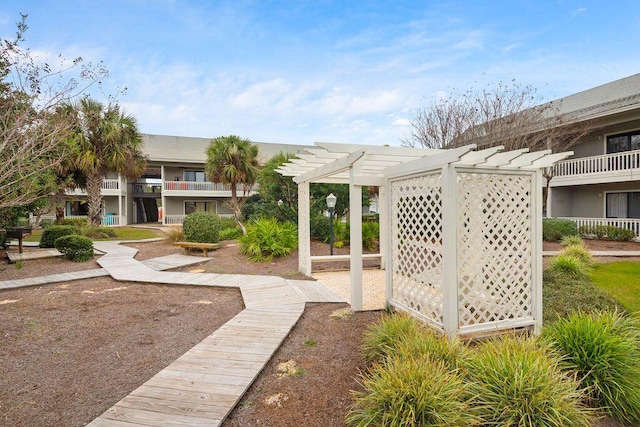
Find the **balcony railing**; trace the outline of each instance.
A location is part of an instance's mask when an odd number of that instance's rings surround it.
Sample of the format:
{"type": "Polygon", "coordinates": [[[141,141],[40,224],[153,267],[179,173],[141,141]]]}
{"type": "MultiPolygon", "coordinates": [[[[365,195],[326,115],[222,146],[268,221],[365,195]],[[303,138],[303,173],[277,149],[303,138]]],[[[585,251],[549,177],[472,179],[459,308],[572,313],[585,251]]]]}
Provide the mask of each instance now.
{"type": "MultiPolygon", "coordinates": [[[[120,226],[120,217],[117,215],[106,215],[102,217],[102,226],[112,227],[113,226],[120,226]]],[[[84,215],[65,215],[64,219],[81,219],[88,220],[88,216],[84,215]]],[[[42,215],[40,218],[40,222],[44,219],[55,221],[57,217],[54,215],[42,215]]],[[[31,224],[34,225],[35,217],[31,215],[30,220],[31,224]]]]}
{"type": "Polygon", "coordinates": [[[104,190],[118,190],[119,188],[119,180],[117,179],[104,179],[101,188],[104,190]]]}
{"type": "Polygon", "coordinates": [[[609,226],[613,226],[633,230],[636,236],[636,239],[640,237],[640,219],[626,218],[595,218],[573,217],[564,217],[561,219],[566,219],[574,221],[578,227],[585,226],[591,227],[600,225],[609,226]]]}
{"type": "Polygon", "coordinates": [[[640,150],[622,152],[603,155],[571,159],[558,162],[555,166],[554,172],[555,177],[582,175],[587,174],[623,171],[640,168],[640,150]]]}
{"type": "MultiPolygon", "coordinates": [[[[165,181],[164,184],[163,189],[167,191],[182,191],[223,192],[228,192],[232,190],[230,184],[206,182],[180,181],[165,181]]],[[[237,190],[239,194],[243,193],[245,189],[244,185],[238,183],[237,190]]]]}

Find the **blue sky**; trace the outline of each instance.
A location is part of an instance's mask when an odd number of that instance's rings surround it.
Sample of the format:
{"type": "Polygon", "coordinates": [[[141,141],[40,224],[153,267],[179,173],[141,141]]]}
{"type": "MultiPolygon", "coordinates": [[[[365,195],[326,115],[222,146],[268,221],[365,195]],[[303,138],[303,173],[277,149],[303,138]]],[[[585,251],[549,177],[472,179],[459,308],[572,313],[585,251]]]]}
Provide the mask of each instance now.
{"type": "MultiPolygon", "coordinates": [[[[20,12],[29,14],[25,46],[43,55],[81,56],[86,60],[103,61],[110,72],[104,90],[113,94],[119,86],[128,88],[118,99],[121,105],[138,119],[140,130],[145,133],[205,137],[235,134],[262,142],[311,144],[315,141],[398,145],[415,110],[441,95],[515,79],[520,84],[534,86],[543,100],[558,98],[640,72],[640,1],[541,0],[537,1],[322,1],[241,1],[0,0],[0,37],[13,37],[20,12]]],[[[95,92],[95,98],[105,100],[102,94],[95,92]]]]}

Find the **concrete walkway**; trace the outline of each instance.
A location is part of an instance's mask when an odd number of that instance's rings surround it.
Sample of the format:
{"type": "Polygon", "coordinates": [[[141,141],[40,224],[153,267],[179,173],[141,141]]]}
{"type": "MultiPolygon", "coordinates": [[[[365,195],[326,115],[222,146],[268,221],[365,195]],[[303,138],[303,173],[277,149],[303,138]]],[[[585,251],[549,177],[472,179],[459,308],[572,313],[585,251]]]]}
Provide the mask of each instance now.
{"type": "Polygon", "coordinates": [[[240,288],[246,309],[90,423],[91,427],[108,426],[219,426],[262,370],[301,316],[306,302],[346,302],[317,282],[288,280],[273,276],[235,275],[175,272],[163,272],[159,270],[203,261],[200,257],[173,255],[140,262],[133,258],[138,250],[113,242],[94,242],[95,249],[105,254],[97,262],[103,268],[29,279],[0,282],[0,289],[5,289],[108,275],[119,281],[137,281],[149,283],[174,284],[240,288]]]}

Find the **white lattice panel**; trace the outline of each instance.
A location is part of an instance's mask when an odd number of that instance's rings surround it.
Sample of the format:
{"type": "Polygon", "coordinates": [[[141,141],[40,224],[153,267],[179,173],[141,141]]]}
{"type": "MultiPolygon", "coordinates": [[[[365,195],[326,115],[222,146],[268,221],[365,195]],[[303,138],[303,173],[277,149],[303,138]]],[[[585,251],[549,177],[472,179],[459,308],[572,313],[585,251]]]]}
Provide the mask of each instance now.
{"type": "Polygon", "coordinates": [[[459,172],[458,177],[457,220],[457,258],[459,327],[491,322],[515,320],[532,316],[532,280],[531,201],[532,175],[475,173],[459,172]]]}
{"type": "Polygon", "coordinates": [[[391,210],[392,295],[393,301],[422,315],[439,325],[443,324],[442,274],[442,181],[440,172],[393,182],[390,188],[391,210]]]}

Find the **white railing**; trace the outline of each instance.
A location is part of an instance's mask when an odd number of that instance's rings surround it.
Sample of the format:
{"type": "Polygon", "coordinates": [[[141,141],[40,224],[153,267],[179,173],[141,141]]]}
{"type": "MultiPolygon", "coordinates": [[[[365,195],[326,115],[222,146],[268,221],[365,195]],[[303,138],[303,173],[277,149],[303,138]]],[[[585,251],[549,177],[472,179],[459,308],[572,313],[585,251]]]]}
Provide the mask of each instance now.
{"type": "Polygon", "coordinates": [[[578,227],[587,226],[589,227],[602,225],[605,226],[612,226],[629,229],[635,232],[636,238],[640,237],[640,219],[622,218],[594,218],[572,217],[561,217],[561,219],[566,219],[574,221],[578,227]]]}
{"type": "Polygon", "coordinates": [[[183,222],[186,215],[165,215],[164,220],[164,224],[167,225],[182,225],[183,222]]]}
{"type": "Polygon", "coordinates": [[[104,190],[118,190],[119,188],[119,180],[117,179],[103,179],[102,187],[100,187],[104,190]]]}
{"type": "Polygon", "coordinates": [[[640,168],[640,150],[629,151],[611,154],[571,159],[558,162],[555,166],[554,171],[554,176],[558,177],[563,176],[570,176],[594,173],[613,172],[640,168]]]}
{"type": "MultiPolygon", "coordinates": [[[[210,191],[208,192],[217,191],[223,191],[227,192],[232,190],[230,184],[206,182],[180,181],[165,181],[163,188],[166,191],[210,191]]],[[[237,187],[238,194],[243,193],[245,188],[243,184],[238,184],[237,187]]]]}
{"type": "MultiPolygon", "coordinates": [[[[109,226],[107,227],[116,226],[120,226],[120,217],[117,215],[106,215],[102,217],[102,226],[109,226]]],[[[64,218],[67,219],[81,219],[88,220],[88,217],[84,215],[65,215],[64,218]]],[[[45,220],[56,221],[56,215],[43,215],[40,217],[40,221],[45,220]]],[[[31,216],[30,219],[31,224],[33,227],[35,220],[36,216],[31,216]]]]}

